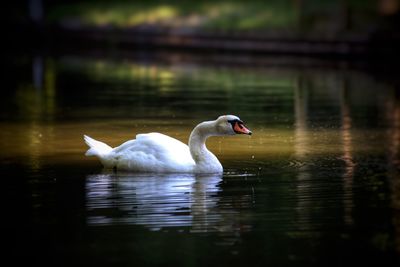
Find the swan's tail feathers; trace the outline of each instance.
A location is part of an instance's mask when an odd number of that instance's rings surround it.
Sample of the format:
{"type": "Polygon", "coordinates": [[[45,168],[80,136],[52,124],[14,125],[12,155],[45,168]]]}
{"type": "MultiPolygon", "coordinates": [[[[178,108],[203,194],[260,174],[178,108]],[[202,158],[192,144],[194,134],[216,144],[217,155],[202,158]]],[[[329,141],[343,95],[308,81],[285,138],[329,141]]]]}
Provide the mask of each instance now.
{"type": "Polygon", "coordinates": [[[84,135],[84,140],[86,144],[90,147],[85,154],[87,156],[95,156],[102,157],[106,155],[111,152],[112,148],[106,144],[102,142],[96,140],[86,135],[84,135]]]}

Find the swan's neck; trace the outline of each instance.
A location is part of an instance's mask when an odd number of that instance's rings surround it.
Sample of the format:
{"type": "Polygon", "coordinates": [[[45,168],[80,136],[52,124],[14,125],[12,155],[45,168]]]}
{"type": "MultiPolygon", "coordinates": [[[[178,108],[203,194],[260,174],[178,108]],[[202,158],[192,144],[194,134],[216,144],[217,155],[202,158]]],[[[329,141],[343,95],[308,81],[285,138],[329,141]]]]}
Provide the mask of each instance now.
{"type": "Polygon", "coordinates": [[[222,172],[222,166],[214,154],[209,151],[206,146],[206,139],[211,136],[216,135],[216,128],[215,121],[209,121],[201,123],[194,128],[190,136],[189,141],[189,147],[191,155],[196,164],[196,168],[198,172],[208,172],[213,173],[218,172],[222,172]]]}

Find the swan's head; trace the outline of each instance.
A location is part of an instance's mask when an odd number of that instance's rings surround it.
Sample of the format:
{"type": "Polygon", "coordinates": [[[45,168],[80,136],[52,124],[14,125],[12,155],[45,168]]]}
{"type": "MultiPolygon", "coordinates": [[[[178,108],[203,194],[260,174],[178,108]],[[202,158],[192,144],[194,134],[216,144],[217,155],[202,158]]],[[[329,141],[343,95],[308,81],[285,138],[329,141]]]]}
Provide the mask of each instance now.
{"type": "Polygon", "coordinates": [[[242,120],[241,121],[239,117],[232,115],[224,115],[219,117],[216,121],[216,127],[219,134],[223,135],[227,135],[244,134],[251,135],[252,133],[244,124],[242,120]]]}

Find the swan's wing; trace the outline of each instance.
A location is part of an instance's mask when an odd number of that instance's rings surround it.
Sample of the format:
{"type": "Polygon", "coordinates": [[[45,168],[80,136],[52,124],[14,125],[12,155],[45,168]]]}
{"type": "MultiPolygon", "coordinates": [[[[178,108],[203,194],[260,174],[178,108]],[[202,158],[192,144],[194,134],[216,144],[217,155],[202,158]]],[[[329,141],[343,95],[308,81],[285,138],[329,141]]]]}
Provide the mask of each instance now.
{"type": "Polygon", "coordinates": [[[119,146],[114,148],[113,151],[115,153],[120,153],[136,151],[151,152],[163,154],[168,153],[178,154],[190,152],[188,146],[182,142],[176,139],[160,133],[150,133],[146,134],[137,134],[136,139],[130,140],[125,142],[119,146]]]}
{"type": "Polygon", "coordinates": [[[118,158],[123,166],[128,165],[129,169],[135,168],[136,169],[149,168],[152,166],[158,170],[166,168],[171,169],[177,168],[177,172],[181,166],[192,166],[194,162],[191,156],[188,146],[180,141],[160,133],[149,133],[147,134],[138,134],[135,140],[130,140],[113,149],[113,152],[116,158],[118,158]],[[136,166],[131,166],[133,164],[136,166]]]}
{"type": "Polygon", "coordinates": [[[124,153],[122,152],[127,151],[131,148],[130,147],[135,145],[136,141],[136,139],[132,139],[134,140],[129,140],[120,145],[120,146],[113,148],[112,152],[117,154],[120,153],[124,153]]]}

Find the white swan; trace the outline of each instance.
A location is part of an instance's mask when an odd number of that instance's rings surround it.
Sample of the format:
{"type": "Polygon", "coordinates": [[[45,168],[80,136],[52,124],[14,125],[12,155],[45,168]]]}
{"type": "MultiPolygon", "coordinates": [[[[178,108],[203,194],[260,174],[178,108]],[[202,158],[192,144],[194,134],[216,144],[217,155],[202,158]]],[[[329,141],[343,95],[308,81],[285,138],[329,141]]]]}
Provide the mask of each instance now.
{"type": "Polygon", "coordinates": [[[126,142],[117,147],[113,148],[104,143],[84,135],[84,139],[86,143],[90,148],[86,152],[85,156],[97,156],[105,168],[113,168],[119,170],[126,170],[140,172],[188,173],[222,173],[223,168],[216,156],[207,149],[205,143],[207,138],[211,136],[218,136],[240,134],[246,134],[251,135],[252,133],[237,116],[231,115],[224,115],[213,121],[206,121],[199,124],[193,129],[189,139],[189,146],[176,139],[170,137],[160,133],[138,134],[135,139],[126,142]]]}

